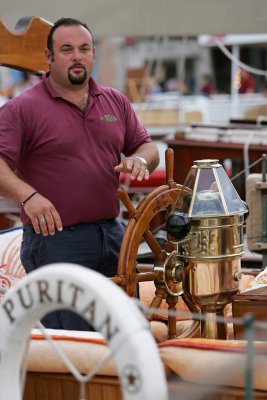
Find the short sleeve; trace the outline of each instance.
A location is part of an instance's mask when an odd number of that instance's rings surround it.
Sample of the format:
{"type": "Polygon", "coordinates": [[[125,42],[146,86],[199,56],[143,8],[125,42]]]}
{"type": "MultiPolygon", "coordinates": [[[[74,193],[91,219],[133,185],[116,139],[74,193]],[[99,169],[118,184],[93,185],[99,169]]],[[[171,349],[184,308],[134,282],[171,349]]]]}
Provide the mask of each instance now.
{"type": "Polygon", "coordinates": [[[15,103],[11,100],[10,100],[0,108],[0,157],[8,164],[10,168],[14,170],[17,168],[22,152],[22,140],[24,128],[23,120],[15,103]]]}

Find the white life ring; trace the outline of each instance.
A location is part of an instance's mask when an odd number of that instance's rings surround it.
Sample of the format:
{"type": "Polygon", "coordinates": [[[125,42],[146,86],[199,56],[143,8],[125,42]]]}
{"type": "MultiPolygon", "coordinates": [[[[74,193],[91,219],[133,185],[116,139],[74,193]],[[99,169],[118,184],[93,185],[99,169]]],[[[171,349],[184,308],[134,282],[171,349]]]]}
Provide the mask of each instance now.
{"type": "Polygon", "coordinates": [[[24,351],[31,331],[36,321],[42,318],[46,313],[59,309],[67,308],[82,316],[98,331],[102,333],[113,352],[121,383],[124,399],[131,400],[164,400],[168,398],[167,387],[164,370],[155,341],[149,329],[149,325],[135,303],[118,287],[112,282],[98,273],[75,264],[59,263],[43,267],[29,274],[8,291],[2,302],[0,309],[0,400],[21,400],[22,396],[20,388],[20,369],[24,351]],[[134,381],[128,378],[132,373],[135,377],[134,381]]]}

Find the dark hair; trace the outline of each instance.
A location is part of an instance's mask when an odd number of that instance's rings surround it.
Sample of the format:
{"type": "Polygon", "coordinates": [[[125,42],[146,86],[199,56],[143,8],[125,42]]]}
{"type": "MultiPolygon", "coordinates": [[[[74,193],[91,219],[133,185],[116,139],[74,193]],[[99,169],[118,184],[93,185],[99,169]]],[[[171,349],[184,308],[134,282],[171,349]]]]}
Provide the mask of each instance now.
{"type": "Polygon", "coordinates": [[[88,27],[87,24],[80,21],[76,19],[72,18],[61,18],[55,22],[50,31],[47,40],[47,47],[51,52],[53,55],[53,35],[56,29],[61,26],[67,26],[78,25],[82,26],[88,30],[88,31],[91,35],[93,41],[93,37],[92,33],[88,27]]]}

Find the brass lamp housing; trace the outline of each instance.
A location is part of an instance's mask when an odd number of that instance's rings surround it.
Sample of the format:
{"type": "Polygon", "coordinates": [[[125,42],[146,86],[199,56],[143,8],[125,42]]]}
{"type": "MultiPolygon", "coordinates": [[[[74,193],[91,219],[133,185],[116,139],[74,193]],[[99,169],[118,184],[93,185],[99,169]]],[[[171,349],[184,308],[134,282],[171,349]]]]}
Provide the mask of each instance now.
{"type": "MultiPolygon", "coordinates": [[[[241,259],[244,253],[243,227],[244,215],[248,211],[245,204],[240,198],[223,168],[216,160],[197,160],[192,167],[183,186],[192,190],[192,197],[186,196],[181,211],[187,214],[190,220],[191,227],[190,232],[185,238],[175,243],[176,249],[167,259],[165,263],[165,276],[175,275],[174,267],[178,271],[178,263],[181,269],[183,292],[190,302],[195,304],[200,308],[203,315],[201,326],[201,337],[227,339],[227,327],[224,317],[224,307],[231,302],[231,298],[239,291],[239,282],[241,278],[241,259]]],[[[167,282],[167,289],[169,293],[173,288],[178,287],[167,282]]]]}

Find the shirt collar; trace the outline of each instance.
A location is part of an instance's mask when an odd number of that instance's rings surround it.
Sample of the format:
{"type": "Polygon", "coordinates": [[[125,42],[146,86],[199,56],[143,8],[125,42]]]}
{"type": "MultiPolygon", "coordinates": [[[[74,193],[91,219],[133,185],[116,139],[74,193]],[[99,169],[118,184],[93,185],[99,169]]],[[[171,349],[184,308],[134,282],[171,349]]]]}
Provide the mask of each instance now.
{"type": "MultiPolygon", "coordinates": [[[[50,72],[48,71],[44,73],[42,78],[45,85],[51,96],[55,98],[60,97],[61,97],[51,85],[48,80],[48,77],[50,72]]],[[[94,95],[97,96],[101,95],[101,86],[97,84],[93,78],[91,76],[89,80],[90,95],[94,95]]]]}

